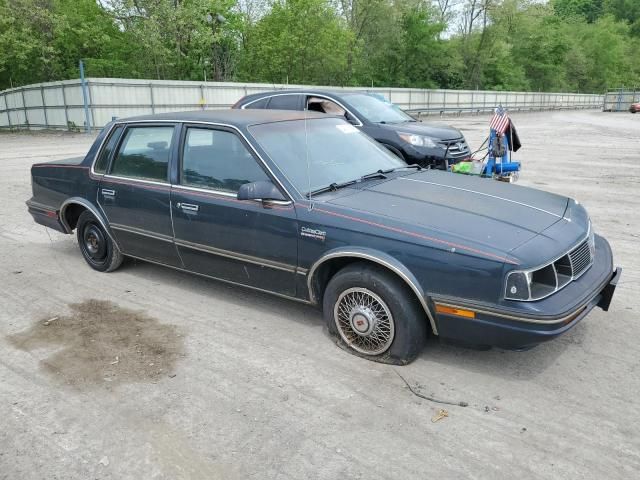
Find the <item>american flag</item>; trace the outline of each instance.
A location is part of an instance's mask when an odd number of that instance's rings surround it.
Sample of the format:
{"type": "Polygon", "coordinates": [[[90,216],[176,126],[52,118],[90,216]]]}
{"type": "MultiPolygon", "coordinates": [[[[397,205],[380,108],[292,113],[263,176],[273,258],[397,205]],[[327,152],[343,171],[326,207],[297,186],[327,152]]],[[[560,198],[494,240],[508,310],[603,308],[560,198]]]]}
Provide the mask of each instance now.
{"type": "Polygon", "coordinates": [[[494,115],[490,123],[490,128],[495,130],[499,134],[504,134],[508,127],[510,121],[505,109],[500,106],[494,110],[495,111],[494,115]]]}

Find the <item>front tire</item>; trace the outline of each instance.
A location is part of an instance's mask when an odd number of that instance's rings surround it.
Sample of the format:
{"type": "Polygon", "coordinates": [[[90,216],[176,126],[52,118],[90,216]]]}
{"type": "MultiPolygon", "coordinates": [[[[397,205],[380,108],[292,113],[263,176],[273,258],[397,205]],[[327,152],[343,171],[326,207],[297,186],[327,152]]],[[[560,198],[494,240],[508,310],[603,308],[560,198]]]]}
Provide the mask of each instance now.
{"type": "Polygon", "coordinates": [[[118,268],[122,263],[123,259],[123,255],[97,219],[90,211],[84,211],[78,219],[77,226],[77,239],[82,255],[92,269],[102,272],[109,272],[118,268]]]}
{"type": "Polygon", "coordinates": [[[336,337],[342,346],[352,353],[379,362],[403,365],[412,362],[423,348],[427,334],[427,323],[424,312],[411,291],[396,275],[380,267],[362,262],[358,262],[341,269],[330,281],[323,296],[323,313],[329,332],[336,337]]]}

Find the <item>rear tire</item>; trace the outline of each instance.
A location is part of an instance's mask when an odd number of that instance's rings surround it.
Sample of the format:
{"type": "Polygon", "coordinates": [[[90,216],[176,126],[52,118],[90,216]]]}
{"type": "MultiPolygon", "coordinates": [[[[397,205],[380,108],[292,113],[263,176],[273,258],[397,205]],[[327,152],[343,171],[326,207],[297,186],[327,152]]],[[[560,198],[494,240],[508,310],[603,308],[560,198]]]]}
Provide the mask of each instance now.
{"type": "Polygon", "coordinates": [[[124,257],[116,245],[97,219],[90,211],[85,211],[78,217],[77,228],[77,239],[82,255],[92,269],[102,272],[110,272],[118,268],[122,263],[124,257]]]}
{"type": "Polygon", "coordinates": [[[394,274],[382,268],[366,263],[358,262],[348,266],[336,273],[327,286],[323,299],[323,313],[329,332],[338,338],[339,344],[352,353],[374,361],[402,365],[407,364],[414,360],[423,348],[427,335],[427,321],[424,311],[407,285],[394,274]]]}

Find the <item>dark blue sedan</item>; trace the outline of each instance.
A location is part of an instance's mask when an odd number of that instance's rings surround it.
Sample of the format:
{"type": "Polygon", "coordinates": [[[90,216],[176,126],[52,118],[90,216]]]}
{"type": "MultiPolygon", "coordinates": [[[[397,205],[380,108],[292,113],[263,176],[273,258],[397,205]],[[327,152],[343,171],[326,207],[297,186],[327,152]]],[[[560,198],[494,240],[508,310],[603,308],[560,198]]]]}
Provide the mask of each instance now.
{"type": "Polygon", "coordinates": [[[314,113],[255,110],[232,110],[165,114],[118,120],[105,127],[85,157],[32,166],[33,197],[26,205],[37,223],[71,234],[75,230],[82,255],[95,271],[114,271],[128,256],[321,306],[329,330],[348,350],[374,360],[403,364],[415,359],[429,334],[462,344],[524,350],[571,329],[596,306],[607,310],[621,270],[614,267],[608,241],[594,233],[587,211],[573,199],[524,187],[408,165],[343,119],[314,113]]]}

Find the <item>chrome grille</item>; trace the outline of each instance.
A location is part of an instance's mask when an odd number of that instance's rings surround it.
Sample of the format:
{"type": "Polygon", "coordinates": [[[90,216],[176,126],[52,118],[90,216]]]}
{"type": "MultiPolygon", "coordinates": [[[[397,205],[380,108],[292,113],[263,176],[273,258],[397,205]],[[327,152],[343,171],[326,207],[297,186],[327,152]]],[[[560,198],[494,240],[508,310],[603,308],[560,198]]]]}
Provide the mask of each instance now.
{"type": "Polygon", "coordinates": [[[469,157],[470,153],[470,150],[464,138],[457,138],[459,139],[447,140],[438,142],[440,146],[446,150],[448,146],[448,150],[447,157],[454,159],[461,159],[469,157]]]}
{"type": "Polygon", "coordinates": [[[589,232],[587,238],[566,254],[549,264],[530,270],[512,271],[506,276],[505,293],[505,298],[510,300],[533,301],[545,298],[561,289],[586,272],[593,263],[595,255],[595,241],[594,234],[589,224],[589,232]]]}
{"type": "Polygon", "coordinates": [[[571,267],[571,273],[573,278],[576,278],[582,274],[589,266],[593,260],[590,246],[587,240],[585,241],[569,253],[568,255],[571,267]]]}

